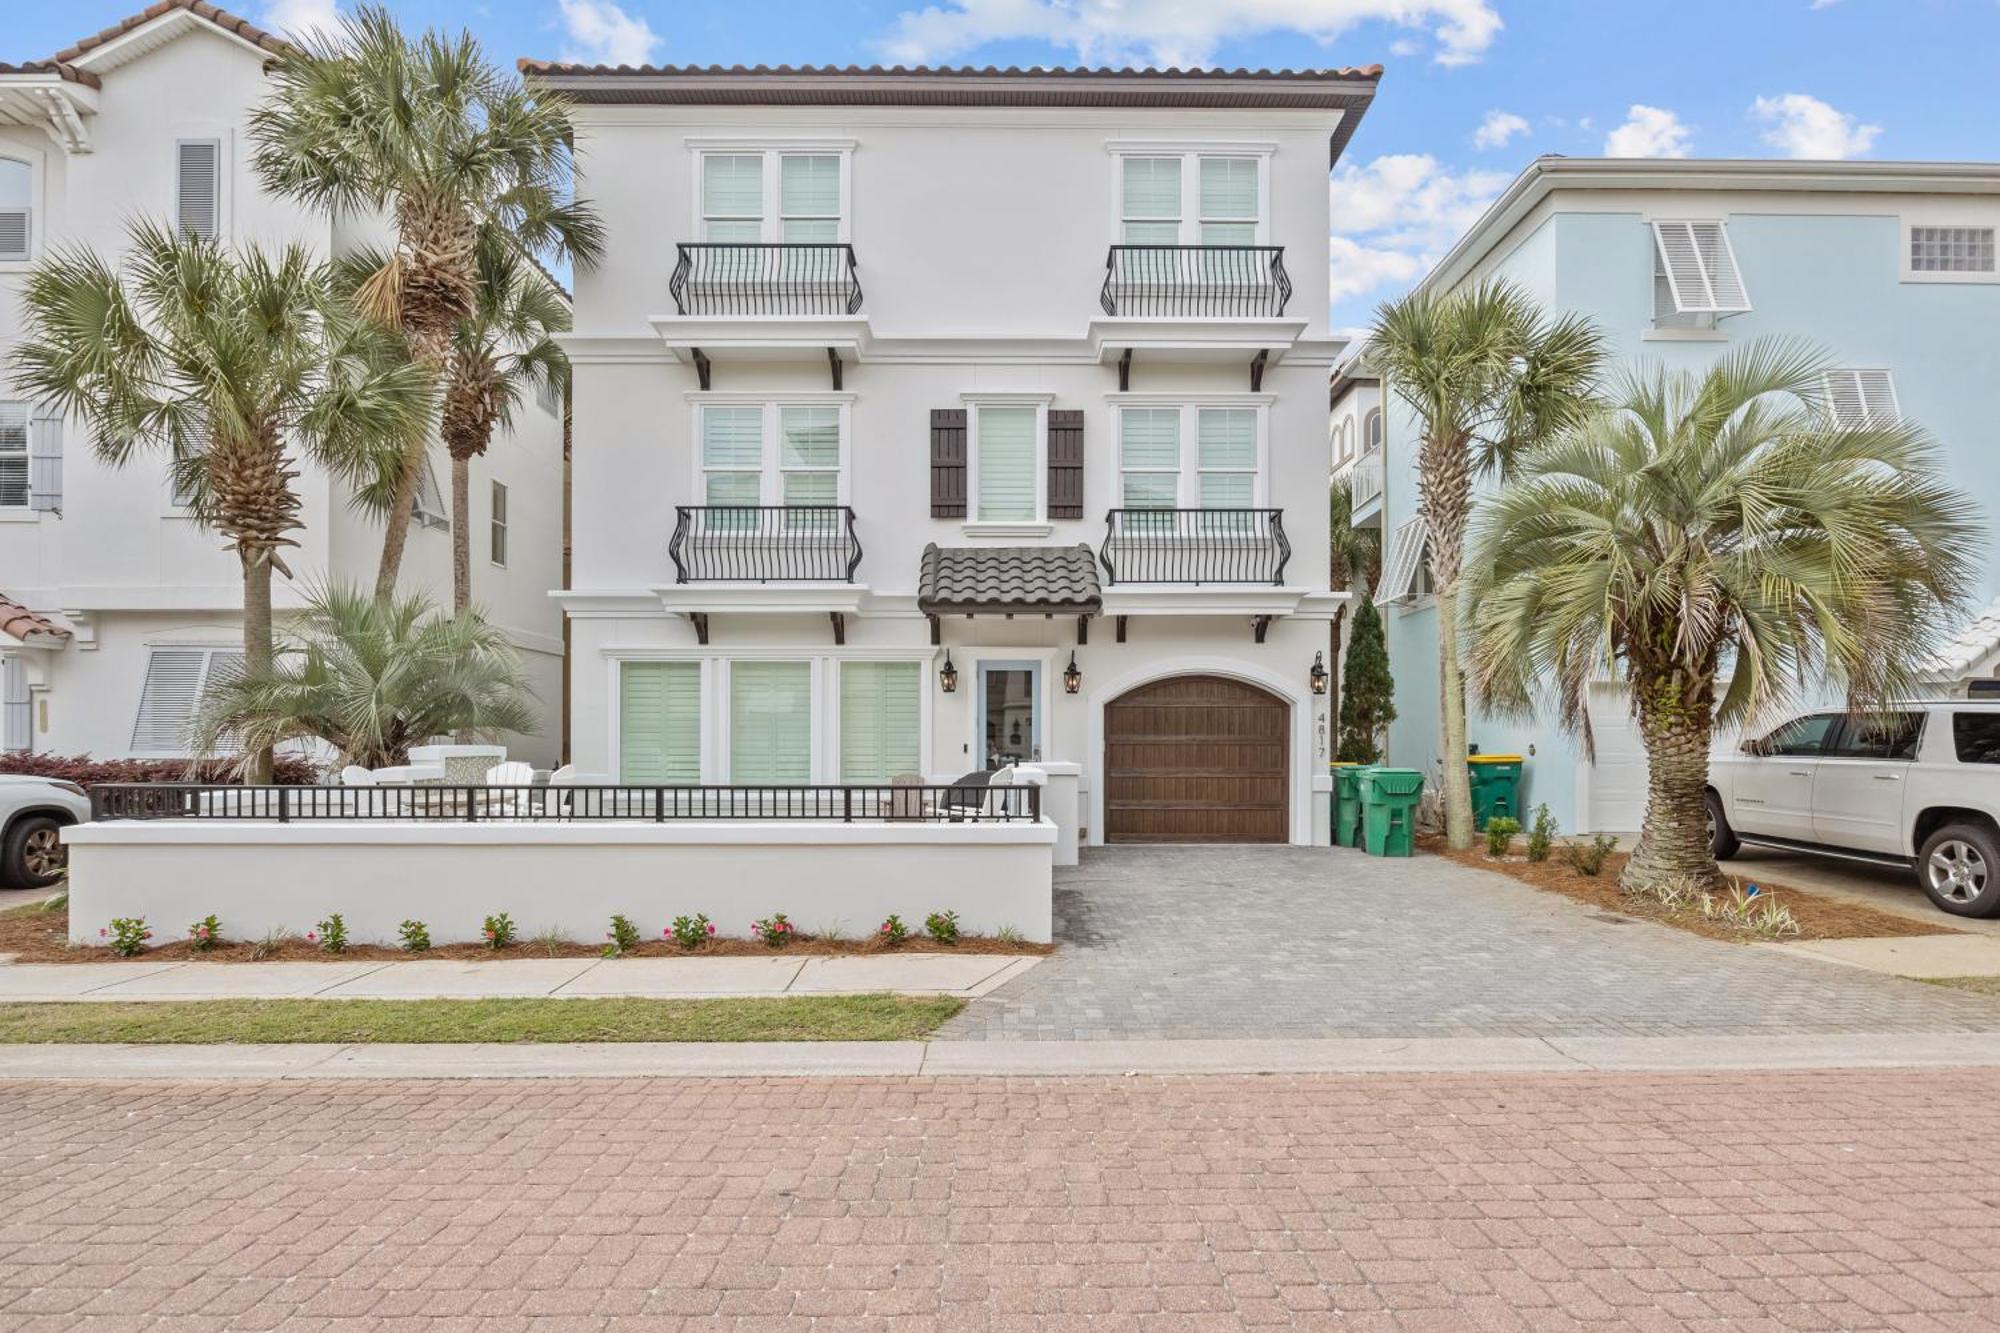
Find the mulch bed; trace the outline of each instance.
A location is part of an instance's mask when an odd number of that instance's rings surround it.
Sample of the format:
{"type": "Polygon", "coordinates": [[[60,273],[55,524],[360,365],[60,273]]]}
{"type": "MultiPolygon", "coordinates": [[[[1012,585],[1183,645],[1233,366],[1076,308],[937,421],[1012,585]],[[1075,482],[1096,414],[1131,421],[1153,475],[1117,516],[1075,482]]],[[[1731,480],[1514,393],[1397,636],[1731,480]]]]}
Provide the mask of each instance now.
{"type": "MultiPolygon", "coordinates": [[[[440,945],[417,955],[391,946],[352,944],[336,956],[295,936],[272,946],[252,941],[226,940],[199,954],[186,939],[170,939],[137,955],[140,960],[233,963],[287,961],[387,961],[429,959],[474,961],[527,958],[600,958],[604,943],[546,943],[528,938],[498,951],[476,943],[440,945]]],[[[1054,945],[967,935],[955,945],[940,944],[914,930],[902,945],[892,948],[875,937],[835,940],[798,933],[786,948],[774,950],[753,939],[715,938],[696,950],[686,951],[666,939],[646,941],[622,957],[736,957],[792,954],[813,956],[903,954],[1045,955],[1054,952],[1054,945]]],[[[0,954],[11,954],[17,962],[102,962],[116,959],[108,948],[73,947],[67,942],[68,912],[19,909],[0,915],[0,954]]],[[[173,928],[163,922],[150,922],[156,939],[167,937],[173,928]]]]}
{"type": "MultiPolygon", "coordinates": [[[[1482,843],[1463,852],[1451,852],[1440,835],[1419,836],[1419,850],[1441,855],[1464,865],[1505,874],[1541,890],[1557,893],[1606,912],[1660,923],[1710,938],[1735,942],[1757,942],[1765,938],[1688,910],[1671,911],[1645,896],[1624,893],[1617,884],[1629,855],[1623,851],[1611,853],[1598,877],[1584,876],[1562,861],[1560,846],[1546,862],[1534,863],[1517,854],[1500,861],[1488,856],[1482,843]]],[[[1775,942],[1961,934],[1941,920],[1936,924],[1836,898],[1816,895],[1759,877],[1732,876],[1741,882],[1755,882],[1761,893],[1790,909],[1802,932],[1775,942]]]]}

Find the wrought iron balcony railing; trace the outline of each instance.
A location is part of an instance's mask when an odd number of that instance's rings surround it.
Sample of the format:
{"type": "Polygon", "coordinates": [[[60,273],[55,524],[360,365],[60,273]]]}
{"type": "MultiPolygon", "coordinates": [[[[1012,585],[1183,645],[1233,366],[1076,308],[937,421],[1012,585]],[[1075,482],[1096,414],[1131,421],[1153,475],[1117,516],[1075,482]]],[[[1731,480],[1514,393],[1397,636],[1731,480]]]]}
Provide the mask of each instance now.
{"type": "Polygon", "coordinates": [[[853,583],[863,551],[854,533],[854,512],[850,506],[677,506],[677,523],[668,548],[678,582],[816,582],[853,583]]]}
{"type": "Polygon", "coordinates": [[[1120,508],[1107,513],[1107,536],[1099,552],[1109,584],[1281,584],[1291,548],[1283,527],[1282,509],[1200,509],[1120,508]]]}
{"type": "Polygon", "coordinates": [[[1275,318],[1282,315],[1293,288],[1284,266],[1282,246],[1132,244],[1110,246],[1101,297],[1104,312],[1114,316],[1218,318],[1275,318]]]}
{"type": "Polygon", "coordinates": [[[793,316],[839,316],[859,313],[863,298],[852,245],[848,243],[679,242],[677,263],[668,286],[679,315],[716,316],[788,315],[793,316]]]}

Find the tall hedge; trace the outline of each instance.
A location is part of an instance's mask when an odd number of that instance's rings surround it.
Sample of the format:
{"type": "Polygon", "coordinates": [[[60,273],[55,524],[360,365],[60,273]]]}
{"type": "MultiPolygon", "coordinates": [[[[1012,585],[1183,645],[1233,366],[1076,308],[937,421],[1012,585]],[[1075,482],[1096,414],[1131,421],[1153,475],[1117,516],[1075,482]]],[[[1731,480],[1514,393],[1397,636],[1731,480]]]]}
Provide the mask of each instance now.
{"type": "Polygon", "coordinates": [[[1337,760],[1372,764],[1380,760],[1387,727],[1397,717],[1393,702],[1393,684],[1381,618],[1369,596],[1358,598],[1342,671],[1337,760]]]}

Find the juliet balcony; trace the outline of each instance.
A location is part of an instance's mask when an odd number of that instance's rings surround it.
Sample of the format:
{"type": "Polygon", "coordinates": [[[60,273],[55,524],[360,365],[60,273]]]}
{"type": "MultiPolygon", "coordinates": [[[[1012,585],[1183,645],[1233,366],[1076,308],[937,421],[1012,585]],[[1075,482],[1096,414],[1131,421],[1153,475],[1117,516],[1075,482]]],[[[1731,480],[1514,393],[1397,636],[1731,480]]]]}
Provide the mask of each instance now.
{"type": "Polygon", "coordinates": [[[1106,536],[1099,554],[1108,585],[1283,585],[1285,568],[1291,554],[1280,509],[1203,509],[1121,508],[1108,511],[1106,536]]]}
{"type": "Polygon", "coordinates": [[[713,388],[713,366],[719,361],[789,360],[825,355],[833,389],[842,388],[843,364],[858,359],[869,329],[854,248],[847,242],[681,242],[667,288],[675,313],[653,316],[650,321],[676,359],[695,365],[702,389],[713,388]]]}
{"type": "Polygon", "coordinates": [[[677,506],[677,523],[668,548],[678,584],[705,583],[766,584],[781,583],[854,584],[863,553],[854,531],[854,510],[848,506],[677,506]]]}
{"type": "Polygon", "coordinates": [[[1281,319],[1293,290],[1278,246],[1122,244],[1110,246],[1099,301],[1107,316],[1208,319],[1281,319]]]}

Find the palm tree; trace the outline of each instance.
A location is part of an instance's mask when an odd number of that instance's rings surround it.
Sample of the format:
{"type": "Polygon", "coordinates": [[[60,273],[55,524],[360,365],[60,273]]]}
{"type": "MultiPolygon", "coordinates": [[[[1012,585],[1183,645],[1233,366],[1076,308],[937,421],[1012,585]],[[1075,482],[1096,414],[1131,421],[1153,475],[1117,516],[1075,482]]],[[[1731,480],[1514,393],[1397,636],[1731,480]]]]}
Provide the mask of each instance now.
{"type": "Polygon", "coordinates": [[[566,355],[551,335],[570,329],[570,309],[553,282],[506,246],[488,245],[481,250],[474,310],[454,328],[440,430],[450,457],[453,546],[453,609],[461,613],[471,606],[469,465],[471,457],[484,455],[496,427],[510,427],[525,390],[545,389],[566,397],[569,371],[566,355]]]}
{"type": "Polygon", "coordinates": [[[196,742],[208,754],[232,736],[265,749],[304,739],[325,742],[346,762],[373,768],[406,763],[410,747],[446,733],[531,732],[539,719],[517,657],[499,630],[472,611],[448,616],[419,594],[379,598],[354,587],[332,586],[315,592],[275,660],[224,685],[205,702],[196,719],[196,742]]]}
{"type": "MultiPolygon", "coordinates": [[[[359,306],[369,315],[404,332],[415,360],[442,386],[456,329],[477,311],[481,249],[495,243],[591,263],[602,251],[603,226],[591,206],[570,196],[572,127],[566,102],[547,92],[532,93],[491,65],[469,33],[406,38],[387,9],[369,5],[342,19],[336,33],[311,37],[273,61],[274,92],[250,117],[255,164],[267,188],[334,214],[388,213],[396,241],[359,290],[359,306]]],[[[427,441],[413,441],[393,479],[376,594],[391,595],[399,571],[427,441]]]]}
{"type": "Polygon", "coordinates": [[[1831,676],[1857,709],[1887,700],[1913,682],[1979,564],[1983,543],[1972,502],[1941,480],[1936,452],[1916,426],[1902,423],[1837,424],[1821,399],[1823,359],[1802,344],[1762,340],[1733,351],[1698,378],[1659,371],[1632,378],[1610,407],[1525,459],[1482,520],[1476,543],[1474,679],[1479,696],[1497,708],[1526,711],[1534,691],[1553,693],[1563,725],[1589,736],[1585,704],[1590,683],[1622,664],[1648,759],[1648,797],[1642,832],[1623,876],[1626,888],[1648,889],[1675,878],[1720,882],[1706,834],[1705,790],[1712,728],[1756,717],[1831,676]]]}
{"type": "MultiPolygon", "coordinates": [[[[291,449],[340,478],[359,482],[427,429],[429,395],[423,374],[411,366],[394,336],[357,316],[333,294],[329,269],[296,245],[274,255],[250,246],[235,253],[167,225],[133,223],[125,276],[87,249],[59,250],[35,266],[22,289],[25,335],[13,358],[15,390],[82,420],[101,459],[120,467],[146,448],[163,452],[196,520],[226,536],[243,572],[245,670],[261,672],[272,658],[272,571],[292,576],[282,553],[301,525],[291,449]]],[[[251,780],[269,780],[270,752],[251,746],[245,757],[251,780]]]]}
{"type": "Polygon", "coordinates": [[[1504,476],[1524,452],[1582,418],[1590,408],[1606,350],[1598,330],[1581,315],[1549,320],[1523,291],[1503,281],[1491,280],[1445,295],[1422,288],[1380,308],[1370,339],[1371,353],[1387,383],[1419,419],[1418,514],[1424,522],[1431,578],[1436,589],[1443,741],[1443,792],[1448,842],[1456,849],[1471,846],[1473,823],[1468,776],[1465,683],[1461,662],[1460,583],[1474,479],[1487,473],[1504,476]]]}

